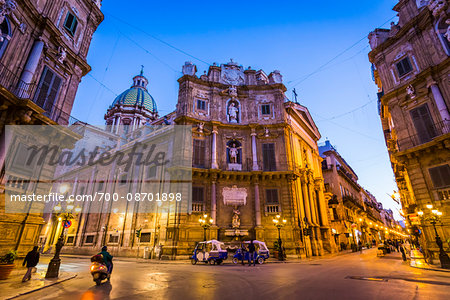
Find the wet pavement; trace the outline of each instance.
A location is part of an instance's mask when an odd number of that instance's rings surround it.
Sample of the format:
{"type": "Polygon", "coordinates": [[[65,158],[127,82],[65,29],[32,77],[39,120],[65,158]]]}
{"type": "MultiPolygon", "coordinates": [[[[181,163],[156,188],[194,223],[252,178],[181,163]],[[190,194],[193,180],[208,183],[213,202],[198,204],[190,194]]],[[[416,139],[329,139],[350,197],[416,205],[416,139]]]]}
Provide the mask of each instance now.
{"type": "MultiPolygon", "coordinates": [[[[19,299],[180,299],[246,299],[383,299],[448,299],[450,292],[450,273],[410,268],[407,263],[401,261],[399,253],[390,254],[382,258],[377,258],[375,249],[369,249],[362,254],[354,253],[317,260],[291,263],[276,263],[253,266],[232,265],[230,261],[223,265],[191,265],[188,261],[161,264],[142,261],[136,262],[132,260],[119,260],[115,262],[111,282],[96,286],[89,273],[89,258],[63,258],[62,271],[76,273],[78,277],[18,298],[19,299]]],[[[39,264],[38,269],[45,268],[45,264],[39,264]]]]}

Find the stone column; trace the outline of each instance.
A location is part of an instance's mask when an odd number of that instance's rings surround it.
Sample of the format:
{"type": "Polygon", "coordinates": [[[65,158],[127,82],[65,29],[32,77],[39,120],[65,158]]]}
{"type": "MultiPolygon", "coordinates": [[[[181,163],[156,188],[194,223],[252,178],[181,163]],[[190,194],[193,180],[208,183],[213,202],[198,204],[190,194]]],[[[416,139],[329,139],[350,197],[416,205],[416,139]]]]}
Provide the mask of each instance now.
{"type": "Polygon", "coordinates": [[[436,105],[442,118],[444,127],[442,133],[445,133],[444,134],[448,132],[449,128],[447,128],[450,123],[450,115],[445,102],[438,86],[436,82],[434,81],[428,84],[429,89],[430,88],[436,103],[436,105]]]}
{"type": "Polygon", "coordinates": [[[217,158],[217,135],[218,133],[217,128],[218,127],[214,126],[212,132],[212,141],[211,158],[212,156],[211,164],[211,168],[214,169],[218,169],[217,158]]]}
{"type": "Polygon", "coordinates": [[[323,189],[320,186],[319,193],[319,203],[320,207],[319,207],[321,214],[321,218],[323,226],[327,226],[329,225],[328,221],[327,212],[327,201],[325,200],[324,193],[323,189]]]}
{"type": "Polygon", "coordinates": [[[307,220],[306,225],[310,225],[312,224],[311,213],[310,208],[309,197],[308,193],[306,180],[307,180],[306,176],[302,176],[301,188],[303,196],[303,200],[305,211],[305,215],[308,221],[307,220]]]}
{"type": "Polygon", "coordinates": [[[258,171],[259,169],[258,164],[257,153],[256,136],[256,132],[254,132],[254,128],[253,127],[251,135],[252,141],[252,170],[254,171],[258,171]]]}
{"type": "Polygon", "coordinates": [[[315,198],[313,194],[314,190],[314,186],[310,181],[308,184],[309,190],[308,188],[309,194],[309,195],[311,214],[312,220],[311,220],[314,225],[317,226],[319,225],[318,220],[317,212],[316,207],[315,198]]]}
{"type": "Polygon", "coordinates": [[[261,226],[261,219],[260,204],[259,185],[258,181],[254,183],[255,201],[255,210],[256,226],[261,226]]]}
{"type": "Polygon", "coordinates": [[[213,221],[213,225],[216,225],[216,204],[216,180],[212,181],[211,190],[211,217],[213,221]]]}
{"type": "Polygon", "coordinates": [[[30,97],[29,92],[29,88],[32,81],[40,59],[44,46],[44,42],[38,39],[34,43],[31,51],[21,76],[18,88],[19,96],[22,98],[26,98],[30,97]]]}
{"type": "MultiPolygon", "coordinates": [[[[79,247],[83,246],[84,242],[86,227],[89,217],[91,202],[86,202],[83,204],[83,208],[79,218],[79,227],[81,230],[80,234],[76,233],[79,238],[76,244],[79,247]]],[[[97,171],[97,167],[94,167],[91,172],[90,178],[87,185],[85,187],[84,193],[88,195],[93,195],[94,193],[94,188],[95,182],[94,184],[95,176],[97,171]]]]}

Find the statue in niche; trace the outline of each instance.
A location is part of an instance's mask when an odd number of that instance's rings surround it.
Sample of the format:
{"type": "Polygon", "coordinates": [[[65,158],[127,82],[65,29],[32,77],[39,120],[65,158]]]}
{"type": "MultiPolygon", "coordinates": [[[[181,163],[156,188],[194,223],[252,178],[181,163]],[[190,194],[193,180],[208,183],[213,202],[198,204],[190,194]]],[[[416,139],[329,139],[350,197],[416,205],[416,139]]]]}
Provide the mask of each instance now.
{"type": "Polygon", "coordinates": [[[238,163],[238,150],[235,143],[233,143],[231,147],[229,149],[229,155],[230,163],[234,163],[234,164],[238,163]]]}
{"type": "Polygon", "coordinates": [[[231,102],[228,108],[228,112],[229,120],[230,123],[238,123],[238,118],[239,108],[237,107],[235,102],[231,102]]]}
{"type": "Polygon", "coordinates": [[[232,224],[232,228],[234,228],[236,229],[240,227],[240,219],[239,214],[240,216],[240,212],[237,206],[233,210],[232,224]]]}

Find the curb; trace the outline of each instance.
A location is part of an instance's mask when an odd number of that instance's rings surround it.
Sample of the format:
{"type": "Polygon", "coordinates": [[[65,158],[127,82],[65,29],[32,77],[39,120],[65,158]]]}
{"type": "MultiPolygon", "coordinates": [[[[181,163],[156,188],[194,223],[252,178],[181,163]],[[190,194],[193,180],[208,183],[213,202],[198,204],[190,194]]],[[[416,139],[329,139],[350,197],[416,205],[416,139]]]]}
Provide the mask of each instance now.
{"type": "Polygon", "coordinates": [[[450,270],[439,268],[427,268],[412,266],[409,267],[423,270],[435,271],[439,272],[450,273],[450,270]]]}
{"type": "Polygon", "coordinates": [[[14,296],[7,298],[4,299],[6,300],[13,299],[17,298],[21,296],[27,295],[40,290],[56,285],[64,282],[75,278],[76,276],[77,278],[77,274],[76,274],[69,277],[59,281],[57,281],[48,285],[31,290],[26,292],[20,293],[14,296]]]}

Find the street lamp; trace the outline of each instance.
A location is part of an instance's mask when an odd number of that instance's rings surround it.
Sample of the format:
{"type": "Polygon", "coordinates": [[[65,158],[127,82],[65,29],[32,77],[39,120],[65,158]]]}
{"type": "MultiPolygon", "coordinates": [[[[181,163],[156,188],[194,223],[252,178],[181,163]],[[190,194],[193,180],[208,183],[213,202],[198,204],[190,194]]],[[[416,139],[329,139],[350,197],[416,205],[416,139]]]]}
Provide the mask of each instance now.
{"type": "MultiPolygon", "coordinates": [[[[74,218],[72,212],[75,208],[75,212],[78,213],[81,211],[81,207],[75,207],[70,201],[66,207],[65,212],[59,215],[58,220],[62,222],[62,228],[61,233],[55,246],[55,252],[54,256],[49,263],[45,278],[57,278],[59,274],[59,271],[61,260],[59,256],[62,248],[64,246],[64,242],[65,238],[64,237],[65,229],[68,223],[68,221],[74,218]]],[[[63,209],[59,204],[52,209],[56,212],[54,213],[58,213],[63,209]]]]}
{"type": "Polygon", "coordinates": [[[208,221],[208,215],[206,214],[204,214],[203,217],[199,218],[199,224],[204,230],[204,241],[206,241],[206,230],[213,224],[213,220],[211,217],[208,221]]]}
{"type": "Polygon", "coordinates": [[[443,248],[443,244],[441,239],[437,232],[436,225],[437,222],[440,222],[440,217],[444,214],[436,209],[431,209],[434,207],[430,204],[425,205],[431,212],[426,214],[422,211],[419,211],[418,214],[424,221],[429,221],[433,226],[435,234],[435,241],[439,248],[439,258],[441,265],[442,268],[446,269],[450,269],[450,259],[449,257],[443,248]]]}
{"type": "Polygon", "coordinates": [[[274,226],[276,226],[278,230],[278,238],[279,256],[279,260],[282,261],[284,260],[284,256],[282,244],[281,235],[281,228],[286,224],[287,220],[286,219],[282,219],[281,221],[281,217],[280,215],[276,215],[273,219],[274,226]]]}

